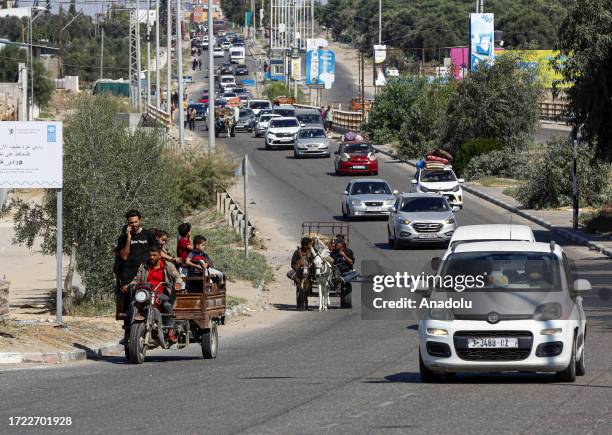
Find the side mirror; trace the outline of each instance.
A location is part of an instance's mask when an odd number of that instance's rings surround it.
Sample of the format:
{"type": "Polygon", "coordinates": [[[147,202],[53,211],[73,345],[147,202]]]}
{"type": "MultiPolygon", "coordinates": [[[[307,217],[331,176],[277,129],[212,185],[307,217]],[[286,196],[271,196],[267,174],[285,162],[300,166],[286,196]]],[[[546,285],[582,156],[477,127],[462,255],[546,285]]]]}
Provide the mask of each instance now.
{"type": "Polygon", "coordinates": [[[392,194],[394,195],[398,195],[399,193],[399,191],[397,190],[393,190],[392,194]]]}
{"type": "Polygon", "coordinates": [[[349,193],[349,192],[345,190],[343,193],[343,195],[348,195],[349,193]]]}
{"type": "Polygon", "coordinates": [[[465,179],[461,178],[460,177],[457,181],[459,182],[457,183],[464,183],[465,181],[465,179]]]}
{"type": "Polygon", "coordinates": [[[435,257],[431,259],[430,264],[432,270],[437,271],[441,263],[441,258],[439,257],[435,257]]]}
{"type": "Polygon", "coordinates": [[[589,281],[585,279],[576,279],[574,282],[574,290],[577,292],[584,292],[591,291],[592,287],[590,281],[589,281]]]}
{"type": "Polygon", "coordinates": [[[411,182],[411,184],[416,185],[417,184],[417,180],[416,179],[412,179],[411,182]]]}
{"type": "Polygon", "coordinates": [[[396,213],[396,211],[397,211],[395,206],[391,206],[390,205],[389,210],[392,213],[396,213]]]}
{"type": "Polygon", "coordinates": [[[305,123],[300,123],[301,128],[302,127],[305,127],[305,123]]]}

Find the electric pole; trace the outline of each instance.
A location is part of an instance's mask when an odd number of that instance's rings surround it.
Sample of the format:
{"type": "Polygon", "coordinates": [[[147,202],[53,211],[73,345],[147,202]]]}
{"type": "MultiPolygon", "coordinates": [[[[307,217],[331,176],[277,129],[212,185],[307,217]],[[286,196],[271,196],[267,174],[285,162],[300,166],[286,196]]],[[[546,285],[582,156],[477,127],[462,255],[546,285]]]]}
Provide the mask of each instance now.
{"type": "Polygon", "coordinates": [[[378,44],[381,45],[382,45],[382,0],[379,0],[379,27],[378,44]]]}
{"type": "Polygon", "coordinates": [[[156,15],[156,41],[155,54],[156,76],[156,106],[157,110],[160,110],[161,100],[161,88],[160,65],[160,52],[159,54],[160,46],[160,28],[159,5],[159,0],[156,0],[156,9],[155,7],[156,15]]]}
{"type": "Polygon", "coordinates": [[[176,5],[177,9],[176,14],[176,42],[175,46],[177,63],[178,88],[179,100],[177,109],[179,116],[179,145],[182,149],[184,145],[184,122],[185,114],[183,108],[183,95],[184,91],[182,61],[182,37],[181,14],[181,0],[176,0],[176,5]]]}
{"type": "Polygon", "coordinates": [[[208,151],[211,152],[215,149],[215,109],[214,104],[215,100],[214,77],[214,63],[213,50],[215,43],[215,37],[213,29],[213,0],[208,0],[208,13],[207,17],[208,25],[208,39],[209,43],[208,48],[208,116],[207,120],[208,124],[208,151]]]}
{"type": "Polygon", "coordinates": [[[171,46],[172,24],[171,4],[170,0],[166,0],[166,8],[167,30],[166,35],[167,39],[166,44],[167,54],[166,52],[167,61],[166,72],[167,70],[166,85],[166,101],[167,113],[172,113],[171,104],[171,87],[172,65],[171,46]]]}
{"type": "Polygon", "coordinates": [[[102,26],[101,31],[101,42],[100,61],[100,80],[104,79],[103,78],[103,66],[104,46],[104,29],[102,26]]]}
{"type": "Polygon", "coordinates": [[[151,58],[151,25],[150,18],[151,0],[148,0],[147,8],[146,33],[147,48],[146,57],[147,81],[147,93],[146,91],[147,99],[147,107],[151,102],[151,58]]]}

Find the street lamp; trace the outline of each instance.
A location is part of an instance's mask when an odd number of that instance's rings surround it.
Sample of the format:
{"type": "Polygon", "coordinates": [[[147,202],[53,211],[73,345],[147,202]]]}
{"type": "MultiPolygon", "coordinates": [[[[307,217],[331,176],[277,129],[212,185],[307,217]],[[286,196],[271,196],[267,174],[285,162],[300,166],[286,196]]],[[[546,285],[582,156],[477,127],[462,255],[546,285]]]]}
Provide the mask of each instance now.
{"type": "Polygon", "coordinates": [[[32,10],[41,11],[46,11],[46,8],[39,6],[33,6],[29,9],[28,32],[28,38],[29,42],[28,49],[28,61],[30,73],[30,87],[31,92],[28,100],[29,104],[28,119],[30,122],[33,118],[33,101],[34,91],[33,82],[34,84],[33,75],[33,58],[32,25],[33,21],[40,15],[36,15],[33,19],[32,14],[32,10]]]}

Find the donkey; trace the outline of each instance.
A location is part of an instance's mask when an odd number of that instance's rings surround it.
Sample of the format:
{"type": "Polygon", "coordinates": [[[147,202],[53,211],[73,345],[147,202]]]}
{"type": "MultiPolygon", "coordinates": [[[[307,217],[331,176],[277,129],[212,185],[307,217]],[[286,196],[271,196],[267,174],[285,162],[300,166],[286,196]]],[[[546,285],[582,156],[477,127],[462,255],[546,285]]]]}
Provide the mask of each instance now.
{"type": "Polygon", "coordinates": [[[312,257],[305,255],[301,255],[297,263],[297,269],[294,280],[296,287],[296,307],[298,311],[308,310],[308,296],[312,288],[313,283],[312,274],[314,264],[312,257]]]}
{"type": "Polygon", "coordinates": [[[330,297],[329,295],[330,289],[333,285],[332,281],[333,275],[332,267],[333,263],[329,250],[325,244],[321,240],[317,235],[314,239],[313,250],[313,254],[315,270],[315,283],[318,287],[319,299],[319,311],[327,311],[330,303],[330,297]]]}

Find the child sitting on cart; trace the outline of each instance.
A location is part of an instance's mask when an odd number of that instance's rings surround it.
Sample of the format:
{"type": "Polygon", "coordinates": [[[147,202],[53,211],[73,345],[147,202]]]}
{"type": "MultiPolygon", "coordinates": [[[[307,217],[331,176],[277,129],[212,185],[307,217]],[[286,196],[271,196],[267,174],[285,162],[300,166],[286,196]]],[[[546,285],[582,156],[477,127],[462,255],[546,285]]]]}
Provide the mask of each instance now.
{"type": "MultiPolygon", "coordinates": [[[[202,277],[204,274],[210,276],[213,280],[213,282],[220,283],[223,279],[223,273],[215,268],[213,262],[205,251],[205,244],[207,240],[204,236],[199,235],[194,238],[193,245],[193,249],[188,255],[185,264],[189,266],[188,277],[202,277]]],[[[195,291],[202,286],[196,281],[188,281],[187,291],[195,291]]]]}

